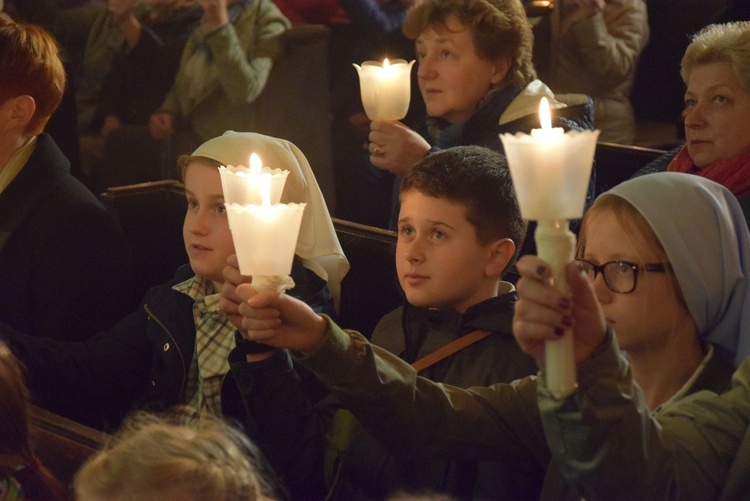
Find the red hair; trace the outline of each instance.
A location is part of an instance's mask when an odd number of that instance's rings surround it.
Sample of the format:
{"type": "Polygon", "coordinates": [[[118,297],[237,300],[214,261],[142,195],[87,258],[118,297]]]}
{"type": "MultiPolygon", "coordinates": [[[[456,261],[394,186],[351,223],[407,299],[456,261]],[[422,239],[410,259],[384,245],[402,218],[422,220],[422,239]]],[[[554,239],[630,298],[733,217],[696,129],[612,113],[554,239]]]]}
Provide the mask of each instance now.
{"type": "Polygon", "coordinates": [[[56,41],[47,31],[40,26],[13,21],[8,15],[0,13],[0,76],[0,104],[17,97],[27,95],[34,99],[36,107],[34,114],[25,131],[37,134],[41,132],[52,114],[60,103],[65,87],[65,73],[56,41]]]}

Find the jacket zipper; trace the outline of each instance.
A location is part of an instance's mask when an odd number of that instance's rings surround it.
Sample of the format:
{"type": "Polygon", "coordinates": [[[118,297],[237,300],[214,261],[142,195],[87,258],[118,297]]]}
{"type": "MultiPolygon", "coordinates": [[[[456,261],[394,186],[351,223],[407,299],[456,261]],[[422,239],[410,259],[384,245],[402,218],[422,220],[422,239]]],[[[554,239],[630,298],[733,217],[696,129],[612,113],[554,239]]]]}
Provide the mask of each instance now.
{"type": "Polygon", "coordinates": [[[150,319],[154,320],[164,331],[170,339],[172,344],[178,352],[181,361],[180,366],[182,369],[182,382],[180,390],[180,395],[182,395],[185,388],[186,382],[186,370],[184,364],[184,358],[180,348],[174,337],[169,330],[156,316],[146,303],[144,304],[144,308],[148,315],[150,319]]]}

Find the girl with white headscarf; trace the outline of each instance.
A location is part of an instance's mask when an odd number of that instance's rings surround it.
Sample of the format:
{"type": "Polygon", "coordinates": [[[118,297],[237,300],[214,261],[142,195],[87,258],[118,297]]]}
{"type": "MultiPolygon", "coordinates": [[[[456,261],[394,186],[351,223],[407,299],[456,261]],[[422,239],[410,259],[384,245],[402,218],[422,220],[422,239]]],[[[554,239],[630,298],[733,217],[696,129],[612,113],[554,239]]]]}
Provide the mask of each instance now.
{"type": "Polygon", "coordinates": [[[349,269],[349,265],[336,235],[326,203],[306,157],[294,144],[288,141],[256,133],[228,131],[222,135],[205,142],[192,153],[190,157],[204,157],[218,162],[224,166],[248,166],[250,154],[255,153],[271,168],[290,171],[282,194],[281,203],[306,203],[296,247],[295,254],[302,259],[303,265],[328,282],[337,307],[340,299],[341,282],[349,269]]]}

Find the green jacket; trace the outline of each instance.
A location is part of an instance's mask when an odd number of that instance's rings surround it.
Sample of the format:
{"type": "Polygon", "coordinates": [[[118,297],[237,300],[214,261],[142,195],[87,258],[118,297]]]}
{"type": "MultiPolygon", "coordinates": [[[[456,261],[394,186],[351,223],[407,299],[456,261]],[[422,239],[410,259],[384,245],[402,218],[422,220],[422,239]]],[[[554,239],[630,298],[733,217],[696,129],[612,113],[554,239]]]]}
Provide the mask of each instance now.
{"type": "MultiPolygon", "coordinates": [[[[581,499],[582,493],[588,499],[614,499],[611,494],[589,497],[589,491],[581,486],[570,469],[581,465],[573,461],[568,462],[570,452],[565,444],[553,441],[548,445],[540,415],[540,407],[545,415],[545,425],[549,425],[550,402],[544,398],[537,404],[537,378],[532,376],[520,379],[512,383],[472,388],[465,390],[418,377],[410,365],[384,350],[368,343],[364,337],[354,331],[344,331],[330,321],[327,340],[312,354],[297,361],[313,372],[381,443],[401,456],[466,461],[488,461],[505,462],[507,473],[516,471],[517,465],[533,461],[548,467],[541,499],[581,499]]],[[[716,376],[698,378],[696,385],[715,385],[722,389],[727,382],[719,377],[724,371],[723,361],[717,357],[703,369],[716,376]]],[[[621,465],[625,457],[619,449],[612,454],[615,464],[621,465]]],[[[574,440],[580,423],[574,421],[570,426],[570,440],[574,440]]],[[[580,387],[586,388],[584,375],[580,387]]],[[[616,350],[612,355],[621,361],[616,350]]]]}
{"type": "Polygon", "coordinates": [[[539,400],[544,425],[555,460],[568,480],[576,484],[587,499],[614,499],[745,500],[750,494],[750,433],[750,359],[746,360],[734,374],[731,389],[723,394],[707,391],[695,393],[665,410],[657,419],[650,418],[641,394],[632,380],[628,364],[619,356],[617,343],[612,337],[605,347],[578,368],[579,390],[563,400],[555,400],[541,383],[539,387],[539,400]]]}
{"type": "Polygon", "coordinates": [[[199,26],[185,45],[173,88],[166,97],[162,107],[187,123],[202,141],[221,135],[228,130],[250,131],[258,129],[255,125],[262,117],[255,117],[252,108],[253,103],[263,90],[273,65],[273,60],[281,51],[281,35],[290,27],[290,23],[270,0],[247,0],[231,23],[212,33],[204,33],[204,26],[199,26]],[[207,64],[198,72],[190,71],[195,51],[205,51],[207,64]],[[196,74],[202,75],[204,80],[196,80],[196,74]]]}

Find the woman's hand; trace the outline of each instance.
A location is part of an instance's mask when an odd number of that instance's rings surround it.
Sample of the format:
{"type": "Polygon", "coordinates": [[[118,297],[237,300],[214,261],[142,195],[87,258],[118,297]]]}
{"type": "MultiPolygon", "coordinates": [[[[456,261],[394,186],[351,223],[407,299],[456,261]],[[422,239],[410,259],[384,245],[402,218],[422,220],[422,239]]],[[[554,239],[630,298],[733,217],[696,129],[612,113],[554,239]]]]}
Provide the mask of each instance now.
{"type": "Polygon", "coordinates": [[[535,256],[524,256],[517,262],[517,268],[521,276],[517,285],[519,299],[516,303],[513,322],[513,332],[521,348],[535,359],[540,366],[544,364],[544,347],[546,342],[558,340],[568,326],[573,328],[575,358],[577,364],[589,358],[595,349],[604,341],[606,333],[606,321],[600,305],[590,282],[580,271],[576,263],[569,263],[565,270],[570,293],[566,295],[554,288],[551,284],[552,273],[547,263],[535,256]]]}
{"type": "Polygon", "coordinates": [[[228,6],[229,0],[198,0],[204,12],[202,22],[206,26],[210,32],[216,31],[225,25],[229,23],[228,6]]]}
{"type": "Polygon", "coordinates": [[[371,163],[377,167],[389,171],[398,176],[402,177],[430,151],[430,144],[417,133],[400,122],[376,120],[370,124],[369,147],[371,163]]]}
{"type": "Polygon", "coordinates": [[[171,137],[174,133],[175,116],[169,112],[160,110],[152,114],[149,120],[148,126],[150,134],[154,140],[162,140],[171,137]]]}

